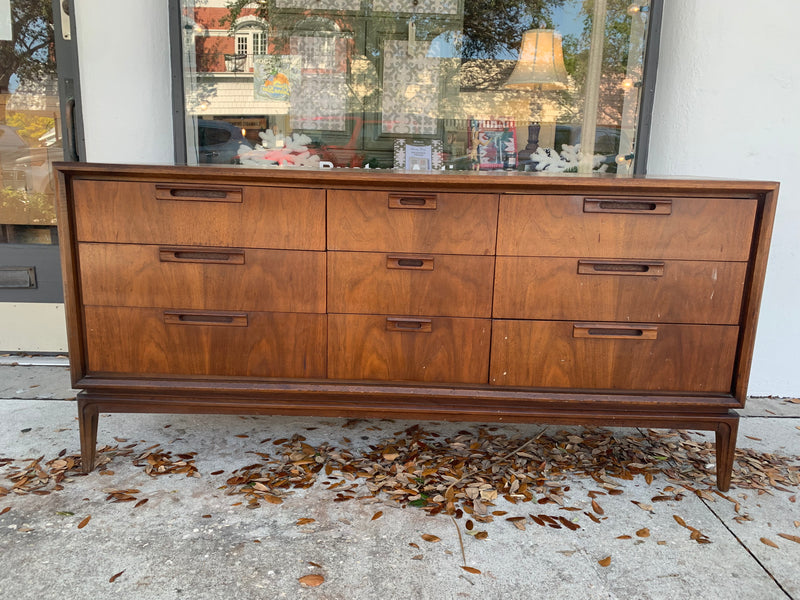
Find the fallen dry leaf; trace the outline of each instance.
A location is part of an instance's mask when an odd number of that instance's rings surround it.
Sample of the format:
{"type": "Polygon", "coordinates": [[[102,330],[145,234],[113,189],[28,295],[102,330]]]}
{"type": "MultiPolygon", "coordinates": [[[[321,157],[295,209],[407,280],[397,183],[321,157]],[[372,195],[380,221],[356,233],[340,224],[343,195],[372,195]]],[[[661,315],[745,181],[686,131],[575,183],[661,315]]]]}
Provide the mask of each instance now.
{"type": "Polygon", "coordinates": [[[779,533],[778,535],[783,538],[797,543],[800,543],[800,536],[791,535],[789,534],[779,533]]]}
{"type": "Polygon", "coordinates": [[[776,543],[769,539],[765,537],[761,537],[760,540],[762,543],[768,546],[778,549],[779,547],[776,543]]]}
{"type": "Polygon", "coordinates": [[[309,561],[308,560],[308,564],[311,566],[318,568],[322,568],[322,565],[319,564],[315,562],[309,561]]]}
{"type": "Polygon", "coordinates": [[[594,512],[600,515],[604,515],[604,511],[596,501],[596,500],[592,499],[591,501],[591,505],[594,512]]]}
{"type": "Polygon", "coordinates": [[[481,571],[476,568],[468,566],[461,566],[462,569],[472,574],[480,575],[481,571]]]}
{"type": "Polygon", "coordinates": [[[438,537],[434,535],[430,534],[422,534],[421,536],[423,540],[433,543],[441,541],[442,540],[438,537]]]}
{"type": "Polygon", "coordinates": [[[381,511],[377,511],[371,518],[372,521],[378,519],[383,516],[383,512],[381,511]]]}
{"type": "Polygon", "coordinates": [[[140,500],[134,505],[134,508],[137,508],[143,505],[149,501],[147,500],[149,499],[145,498],[140,500]]]}
{"type": "Polygon", "coordinates": [[[300,526],[309,524],[315,522],[316,520],[312,518],[301,518],[296,521],[295,525],[300,526]]]}
{"type": "Polygon", "coordinates": [[[639,537],[645,538],[650,536],[650,532],[648,528],[643,528],[637,531],[636,530],[636,535],[639,537]]]}
{"type": "Polygon", "coordinates": [[[321,585],[325,581],[323,576],[318,574],[310,574],[300,577],[298,580],[301,585],[305,587],[317,587],[321,585]]]}
{"type": "Polygon", "coordinates": [[[419,554],[411,557],[411,560],[422,560],[423,558],[423,554],[419,554]]]}
{"type": "Polygon", "coordinates": [[[78,524],[77,528],[80,529],[84,528],[89,522],[91,518],[91,516],[87,516],[78,524]]]}
{"type": "Polygon", "coordinates": [[[603,567],[608,567],[611,563],[611,556],[608,556],[598,561],[598,565],[599,564],[603,567]]]}
{"type": "Polygon", "coordinates": [[[679,516],[677,515],[673,515],[674,520],[680,525],[683,527],[687,527],[687,525],[685,521],[679,516]]]}
{"type": "Polygon", "coordinates": [[[10,511],[12,507],[8,506],[7,506],[0,511],[0,515],[2,515],[10,511]]]}
{"type": "Polygon", "coordinates": [[[118,573],[117,573],[110,578],[109,579],[109,583],[112,583],[118,579],[125,571],[125,570],[122,571],[118,573]]]}

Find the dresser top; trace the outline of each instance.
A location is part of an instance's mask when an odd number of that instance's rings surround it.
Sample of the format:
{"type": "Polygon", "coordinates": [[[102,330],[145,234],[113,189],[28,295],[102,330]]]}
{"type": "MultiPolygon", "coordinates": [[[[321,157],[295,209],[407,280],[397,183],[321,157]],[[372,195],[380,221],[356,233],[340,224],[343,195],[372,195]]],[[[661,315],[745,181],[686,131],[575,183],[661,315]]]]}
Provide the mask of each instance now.
{"type": "Polygon", "coordinates": [[[68,177],[97,178],[119,178],[144,181],[198,181],[230,184],[267,185],[330,188],[402,188],[409,191],[416,187],[439,191],[501,192],[514,193],[651,193],[666,194],[675,193],[703,195],[749,196],[778,191],[779,182],[647,175],[632,176],[600,173],[568,173],[550,174],[539,172],[499,171],[447,171],[427,172],[381,169],[347,169],[257,168],[233,165],[197,166],[112,164],[55,162],[54,170],[68,177]]]}

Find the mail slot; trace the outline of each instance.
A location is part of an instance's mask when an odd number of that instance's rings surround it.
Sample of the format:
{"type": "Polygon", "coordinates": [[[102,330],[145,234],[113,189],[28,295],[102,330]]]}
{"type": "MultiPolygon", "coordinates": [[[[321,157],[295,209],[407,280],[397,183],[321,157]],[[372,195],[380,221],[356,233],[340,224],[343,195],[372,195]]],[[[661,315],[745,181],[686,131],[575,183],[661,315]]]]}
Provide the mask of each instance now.
{"type": "Polygon", "coordinates": [[[35,267],[0,267],[0,288],[7,289],[28,289],[37,288],[35,267]]]}

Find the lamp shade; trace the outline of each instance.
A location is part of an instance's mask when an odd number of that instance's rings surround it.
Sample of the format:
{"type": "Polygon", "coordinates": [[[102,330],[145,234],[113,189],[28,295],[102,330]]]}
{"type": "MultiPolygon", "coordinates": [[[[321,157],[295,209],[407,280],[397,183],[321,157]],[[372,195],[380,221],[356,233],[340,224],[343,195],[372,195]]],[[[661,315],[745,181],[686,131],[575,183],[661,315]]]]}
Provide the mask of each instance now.
{"type": "Polygon", "coordinates": [[[561,34],[551,29],[536,29],[524,32],[518,61],[511,75],[505,84],[506,87],[517,88],[526,88],[539,87],[545,89],[565,89],[568,83],[566,70],[564,65],[561,34]]]}

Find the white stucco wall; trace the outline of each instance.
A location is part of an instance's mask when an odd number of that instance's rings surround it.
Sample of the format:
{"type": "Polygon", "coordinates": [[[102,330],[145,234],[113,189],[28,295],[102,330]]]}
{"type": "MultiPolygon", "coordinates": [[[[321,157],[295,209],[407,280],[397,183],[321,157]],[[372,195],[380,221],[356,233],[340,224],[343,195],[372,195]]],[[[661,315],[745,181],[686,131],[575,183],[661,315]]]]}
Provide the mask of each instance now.
{"type": "Polygon", "coordinates": [[[169,52],[168,3],[164,0],[79,0],[75,5],[82,107],[86,145],[86,160],[93,162],[134,163],[170,163],[174,161],[171,100],[171,78],[169,52]]]}
{"type": "MultiPolygon", "coordinates": [[[[751,378],[750,394],[800,396],[800,368],[796,340],[800,340],[800,278],[797,267],[800,242],[800,153],[796,137],[800,137],[800,36],[796,31],[800,18],[800,1],[706,0],[669,0],[665,3],[649,165],[649,173],[775,180],[782,184],[751,378]]],[[[87,160],[100,162],[171,163],[173,154],[167,2],[163,0],[79,0],[76,12],[87,160]]]]}
{"type": "Polygon", "coordinates": [[[800,3],[796,0],[772,0],[766,3],[749,0],[669,0],[665,2],[648,170],[652,174],[708,176],[779,181],[781,186],[749,389],[750,395],[800,396],[800,275],[797,268],[800,251],[800,93],[800,36],[796,27],[800,20],[800,3]]]}

